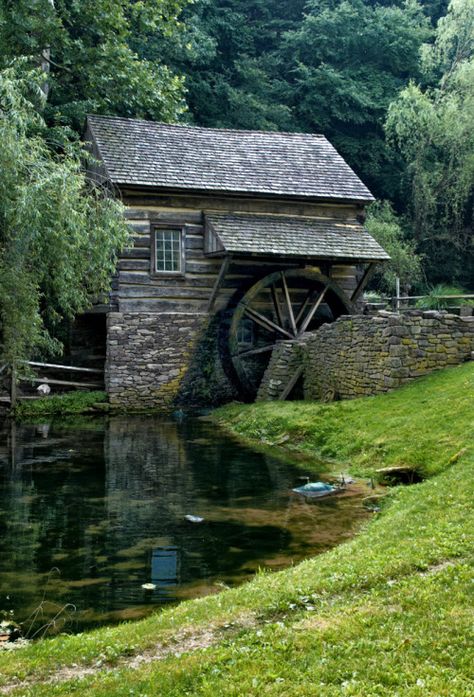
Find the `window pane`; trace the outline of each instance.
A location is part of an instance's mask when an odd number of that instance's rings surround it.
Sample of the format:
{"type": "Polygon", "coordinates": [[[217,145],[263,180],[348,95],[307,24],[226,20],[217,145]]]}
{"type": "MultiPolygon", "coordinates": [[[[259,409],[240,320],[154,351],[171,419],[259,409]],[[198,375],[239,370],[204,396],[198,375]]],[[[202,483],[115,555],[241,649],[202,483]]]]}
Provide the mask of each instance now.
{"type": "Polygon", "coordinates": [[[181,272],[181,245],[182,243],[181,232],[177,230],[157,229],[155,232],[156,251],[155,260],[155,267],[157,272],[181,272]]]}

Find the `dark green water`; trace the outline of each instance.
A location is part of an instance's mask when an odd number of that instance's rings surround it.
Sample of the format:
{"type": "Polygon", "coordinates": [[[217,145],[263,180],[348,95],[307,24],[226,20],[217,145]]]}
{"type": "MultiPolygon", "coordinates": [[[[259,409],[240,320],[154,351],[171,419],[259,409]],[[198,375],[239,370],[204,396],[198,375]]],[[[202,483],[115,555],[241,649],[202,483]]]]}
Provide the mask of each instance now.
{"type": "Polygon", "coordinates": [[[90,418],[77,417],[70,421],[56,420],[38,425],[0,425],[0,610],[13,611],[17,620],[23,622],[40,606],[41,612],[34,619],[30,634],[59,614],[52,630],[80,631],[88,627],[144,615],[164,604],[219,591],[225,585],[233,586],[250,578],[261,567],[276,570],[323,551],[351,536],[366,513],[361,504],[362,491],[318,502],[306,502],[290,491],[306,471],[236,444],[210,422],[195,418],[177,422],[170,418],[138,417],[90,418]],[[189,523],[184,517],[189,514],[204,517],[202,524],[189,523]],[[152,582],[157,588],[148,592],[140,586],[152,582]]]}

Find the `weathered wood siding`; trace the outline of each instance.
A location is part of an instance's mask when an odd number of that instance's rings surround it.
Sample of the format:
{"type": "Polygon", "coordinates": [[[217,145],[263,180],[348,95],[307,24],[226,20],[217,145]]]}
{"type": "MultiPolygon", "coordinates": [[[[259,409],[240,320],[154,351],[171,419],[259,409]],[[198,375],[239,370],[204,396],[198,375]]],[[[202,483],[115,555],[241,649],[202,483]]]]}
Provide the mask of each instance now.
{"type": "MultiPolygon", "coordinates": [[[[285,215],[324,216],[354,221],[360,212],[356,206],[344,205],[318,205],[268,200],[181,196],[152,196],[136,195],[124,190],[123,199],[127,207],[127,218],[130,224],[133,247],[122,252],[114,285],[114,300],[120,312],[205,312],[222,262],[221,258],[211,258],[204,254],[204,213],[208,211],[231,211],[280,214],[285,215]],[[185,243],[185,274],[175,277],[151,273],[151,236],[154,223],[184,229],[185,243]]],[[[214,310],[226,307],[237,290],[247,288],[256,280],[277,269],[302,266],[303,262],[292,262],[250,257],[246,259],[234,259],[218,294],[214,310]]],[[[334,265],[330,271],[330,277],[338,282],[349,295],[356,286],[356,270],[354,266],[334,265]]]]}

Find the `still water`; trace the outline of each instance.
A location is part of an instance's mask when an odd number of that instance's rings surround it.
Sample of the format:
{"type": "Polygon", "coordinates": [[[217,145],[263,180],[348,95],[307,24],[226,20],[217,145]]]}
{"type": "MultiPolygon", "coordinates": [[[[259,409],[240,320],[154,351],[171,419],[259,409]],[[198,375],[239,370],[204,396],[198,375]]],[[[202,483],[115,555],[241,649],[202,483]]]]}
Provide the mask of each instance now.
{"type": "Polygon", "coordinates": [[[233,441],[206,419],[192,418],[179,421],[162,417],[128,417],[94,418],[76,417],[39,424],[0,425],[0,610],[13,610],[17,621],[23,621],[30,635],[57,616],[52,630],[80,631],[89,627],[147,615],[158,606],[219,591],[249,579],[260,568],[278,570],[331,547],[352,535],[366,514],[361,504],[362,491],[317,502],[300,499],[290,488],[301,484],[305,469],[251,450],[233,441]],[[200,524],[187,521],[186,514],[204,518],[200,524]],[[142,589],[144,582],[156,585],[153,591],[142,589]]]}

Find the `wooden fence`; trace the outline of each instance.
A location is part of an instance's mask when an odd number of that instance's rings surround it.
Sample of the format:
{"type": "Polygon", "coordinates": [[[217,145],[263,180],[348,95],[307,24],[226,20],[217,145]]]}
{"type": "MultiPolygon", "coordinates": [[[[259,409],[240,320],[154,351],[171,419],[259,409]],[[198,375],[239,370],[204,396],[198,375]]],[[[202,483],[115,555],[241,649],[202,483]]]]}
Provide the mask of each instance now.
{"type": "Polygon", "coordinates": [[[26,385],[30,388],[35,385],[58,386],[61,391],[68,388],[88,390],[93,389],[103,389],[104,383],[104,369],[91,368],[33,361],[19,361],[14,364],[5,364],[0,367],[0,379],[7,375],[7,394],[0,396],[0,401],[14,407],[18,400],[37,399],[45,396],[37,393],[31,394],[22,394],[20,385],[26,385]],[[64,379],[63,374],[72,373],[71,379],[64,379]],[[40,371],[46,374],[40,375],[36,373],[40,371]]]}

